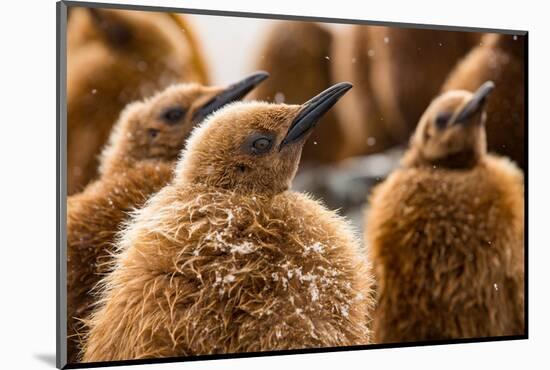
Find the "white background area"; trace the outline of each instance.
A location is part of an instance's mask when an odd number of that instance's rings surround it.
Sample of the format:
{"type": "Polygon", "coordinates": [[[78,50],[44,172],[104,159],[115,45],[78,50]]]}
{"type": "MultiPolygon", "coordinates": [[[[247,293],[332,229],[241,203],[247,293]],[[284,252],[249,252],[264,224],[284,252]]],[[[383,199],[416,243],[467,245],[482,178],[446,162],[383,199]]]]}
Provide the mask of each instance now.
{"type": "MultiPolygon", "coordinates": [[[[56,178],[55,143],[56,135],[55,110],[55,2],[51,0],[12,0],[2,2],[0,29],[0,95],[0,218],[1,241],[0,246],[0,331],[1,345],[0,369],[30,369],[53,368],[55,349],[55,259],[56,241],[55,212],[56,178]]],[[[127,367],[135,369],[272,369],[391,369],[395,368],[450,369],[490,369],[549,368],[550,308],[549,268],[550,260],[550,201],[550,109],[549,76],[550,60],[548,8],[544,2],[515,2],[467,0],[447,2],[439,1],[372,1],[342,0],[333,1],[181,0],[134,0],[130,3],[198,8],[358,19],[498,28],[525,29],[530,30],[529,77],[529,168],[529,232],[529,340],[519,341],[300,355],[127,367]]],[[[227,70],[215,70],[215,79],[220,82],[241,75],[240,67],[227,65],[227,70]]],[[[233,43],[224,46],[244,56],[249,40],[235,39],[233,43]]],[[[223,34],[234,33],[235,29],[226,29],[223,34]]],[[[214,41],[221,35],[208,35],[214,41]]],[[[251,25],[250,32],[258,32],[251,25]]],[[[239,27],[250,27],[243,22],[239,27]]]]}

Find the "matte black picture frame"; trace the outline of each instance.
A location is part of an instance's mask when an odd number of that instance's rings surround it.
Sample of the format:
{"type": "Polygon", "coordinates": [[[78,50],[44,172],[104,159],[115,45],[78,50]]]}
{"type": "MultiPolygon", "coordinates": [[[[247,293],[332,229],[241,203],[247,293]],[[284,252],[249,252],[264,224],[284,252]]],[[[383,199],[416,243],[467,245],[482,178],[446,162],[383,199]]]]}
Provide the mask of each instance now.
{"type": "Polygon", "coordinates": [[[528,249],[529,226],[528,222],[529,154],[528,138],[529,134],[529,102],[528,98],[529,84],[528,64],[529,52],[529,32],[524,30],[500,29],[392,22],[293,15],[226,11],[153,6],[74,1],[62,1],[56,2],[56,131],[56,245],[56,367],[60,369],[89,368],[115,366],[182,362],[300,354],[393,348],[504,341],[529,339],[529,332],[528,249]],[[67,72],[66,68],[67,48],[66,42],[67,22],[67,12],[69,7],[80,7],[179,13],[195,15],[207,15],[275,20],[311,21],[316,22],[355,25],[386,26],[392,27],[469,32],[488,32],[521,36],[525,37],[524,63],[525,83],[525,128],[524,145],[525,165],[524,174],[525,196],[524,270],[525,298],[524,311],[525,323],[524,334],[520,335],[457,339],[396,343],[373,344],[353,346],[313,348],[305,349],[206,355],[183,357],[173,357],[153,359],[137,359],[117,361],[93,362],[67,364],[66,337],[67,304],[66,295],[66,247],[67,189],[66,185],[67,169],[67,105],[66,92],[67,72]]]}

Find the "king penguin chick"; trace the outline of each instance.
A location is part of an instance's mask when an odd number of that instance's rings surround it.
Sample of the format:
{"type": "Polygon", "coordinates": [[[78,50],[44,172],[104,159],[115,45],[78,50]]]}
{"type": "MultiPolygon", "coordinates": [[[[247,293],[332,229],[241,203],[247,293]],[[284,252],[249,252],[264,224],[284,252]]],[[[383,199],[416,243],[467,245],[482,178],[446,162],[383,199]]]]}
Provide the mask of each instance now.
{"type": "Polygon", "coordinates": [[[106,143],[113,124],[123,108],[128,103],[146,97],[175,83],[186,82],[208,83],[202,54],[185,19],[166,13],[73,7],[68,23],[67,42],[67,189],[68,195],[81,191],[87,183],[97,176],[98,156],[106,143]]]}
{"type": "Polygon", "coordinates": [[[376,274],[378,303],[375,311],[373,327],[376,343],[397,343],[401,342],[515,335],[524,334],[524,189],[522,172],[507,158],[487,154],[484,122],[486,114],[483,108],[488,94],[493,88],[493,82],[486,82],[474,94],[462,90],[450,91],[436,98],[422,116],[400,168],[374,190],[371,200],[371,208],[367,216],[366,239],[376,274]]]}
{"type": "Polygon", "coordinates": [[[240,99],[268,75],[263,72],[258,72],[227,88],[207,87],[196,84],[185,84],[175,85],[147,100],[131,104],[122,114],[111,135],[110,143],[103,152],[99,179],[88,185],[84,191],[68,198],[67,251],[68,275],[67,279],[68,331],[68,362],[77,362],[80,320],[87,317],[95,300],[92,290],[105,272],[110,261],[116,234],[132,209],[139,208],[148,198],[171,180],[177,156],[195,123],[200,122],[209,114],[225,104],[240,99]]]}
{"type": "Polygon", "coordinates": [[[194,131],[178,164],[174,181],[158,193],[136,214],[119,243],[116,267],[105,279],[101,307],[91,316],[83,361],[103,361],[163,357],[357,345],[370,343],[369,314],[372,302],[368,264],[345,220],[302,193],[289,191],[290,184],[297,169],[302,147],[315,123],[352,85],[343,83],[333,86],[301,106],[260,102],[238,103],[217,112],[194,131]]]}
{"type": "Polygon", "coordinates": [[[459,89],[473,90],[487,79],[493,80],[497,86],[486,108],[488,117],[486,124],[488,150],[510,157],[523,169],[525,168],[525,100],[525,36],[497,34],[488,34],[483,37],[480,45],[473,49],[455,68],[449,76],[443,87],[443,91],[459,89]]]}

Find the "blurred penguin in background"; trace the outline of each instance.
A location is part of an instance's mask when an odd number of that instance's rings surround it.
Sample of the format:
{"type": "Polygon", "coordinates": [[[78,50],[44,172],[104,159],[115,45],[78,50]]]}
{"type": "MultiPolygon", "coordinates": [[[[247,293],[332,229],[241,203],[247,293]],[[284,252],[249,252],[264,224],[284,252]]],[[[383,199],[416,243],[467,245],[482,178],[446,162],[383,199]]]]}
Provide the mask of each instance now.
{"type": "Polygon", "coordinates": [[[142,206],[150,195],[158,191],[171,180],[175,162],[191,130],[207,116],[224,105],[240,99],[268,76],[260,71],[228,87],[206,87],[195,83],[175,85],[146,100],[130,104],[123,112],[101,157],[99,178],[87,186],[84,191],[68,197],[67,224],[67,300],[68,362],[77,362],[81,339],[79,335],[80,321],[88,316],[96,300],[92,290],[101,278],[109,269],[115,241],[115,236],[129,216],[130,212],[142,206]]]}
{"type": "Polygon", "coordinates": [[[335,78],[353,81],[356,89],[343,100],[336,110],[340,120],[354,127],[362,127],[363,134],[356,136],[363,142],[355,144],[364,147],[362,155],[383,151],[393,146],[405,144],[425,108],[439,91],[449,72],[460,58],[466,54],[477,42],[479,35],[474,33],[392,27],[370,26],[350,26],[344,31],[339,33],[333,48],[334,65],[333,74],[335,78]]]}
{"type": "Polygon", "coordinates": [[[365,237],[375,269],[377,288],[377,303],[373,325],[376,343],[399,343],[403,342],[516,335],[524,335],[524,187],[522,171],[506,157],[495,156],[487,153],[485,127],[486,117],[485,106],[487,98],[494,86],[492,82],[486,82],[474,93],[462,90],[448,91],[434,100],[423,115],[413,136],[400,168],[392,173],[382,184],[375,188],[367,217],[365,237]]]}
{"type": "Polygon", "coordinates": [[[491,80],[495,82],[496,88],[486,107],[487,113],[487,120],[486,124],[488,151],[497,153],[507,156],[518,164],[521,168],[525,170],[525,154],[526,148],[524,144],[525,134],[525,58],[526,36],[499,34],[486,34],[482,39],[480,45],[476,47],[465,57],[458,64],[452,72],[445,83],[442,90],[446,91],[458,89],[473,90],[485,80],[491,80]]]}
{"type": "Polygon", "coordinates": [[[258,90],[256,97],[263,99],[275,99],[284,96],[286,103],[297,102],[336,81],[346,80],[353,81],[355,88],[343,98],[333,113],[324,118],[332,123],[321,126],[304,149],[304,162],[323,163],[339,161],[349,157],[380,152],[397,145],[405,145],[424,109],[440,90],[443,82],[458,60],[470,51],[478,43],[480,35],[476,33],[356,25],[333,29],[316,22],[281,22],[272,28],[259,55],[257,66],[271,73],[273,77],[263,88],[258,90]]]}
{"type": "Polygon", "coordinates": [[[97,175],[98,156],[108,137],[112,126],[123,107],[129,102],[148,96],[176,82],[195,82],[206,84],[208,80],[202,54],[192,32],[185,19],[177,15],[166,13],[75,7],[71,9],[67,30],[67,168],[68,172],[67,185],[68,195],[80,191],[97,175]]]}
{"type": "Polygon", "coordinates": [[[102,304],[89,321],[90,331],[85,344],[83,361],[101,361],[235,353],[366,344],[370,342],[370,312],[373,305],[369,265],[346,221],[306,195],[289,190],[300,159],[301,149],[317,122],[352,85],[342,83],[331,87],[302,105],[271,104],[264,102],[236,103],[217,112],[194,131],[178,164],[173,182],[158,193],[135,215],[118,244],[117,267],[104,281],[102,304]]]}

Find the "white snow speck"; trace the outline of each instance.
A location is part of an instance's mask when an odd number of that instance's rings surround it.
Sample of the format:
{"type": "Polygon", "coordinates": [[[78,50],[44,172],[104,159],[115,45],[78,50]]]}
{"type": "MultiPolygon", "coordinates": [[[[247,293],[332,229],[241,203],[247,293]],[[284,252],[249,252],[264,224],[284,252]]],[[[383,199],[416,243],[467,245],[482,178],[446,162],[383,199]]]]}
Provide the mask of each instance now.
{"type": "Polygon", "coordinates": [[[97,89],[92,89],[91,92],[94,96],[97,92],[97,89]]]}
{"type": "Polygon", "coordinates": [[[249,254],[253,252],[258,248],[251,243],[246,241],[240,244],[234,244],[230,245],[230,252],[234,254],[234,253],[243,254],[249,254]]]}
{"type": "Polygon", "coordinates": [[[368,137],[367,141],[367,145],[370,146],[372,146],[376,144],[376,138],[374,137],[368,137]]]}
{"type": "Polygon", "coordinates": [[[342,305],[340,308],[341,313],[344,317],[348,317],[349,315],[349,307],[345,305],[342,305]]]}
{"type": "Polygon", "coordinates": [[[227,275],[223,278],[223,283],[229,283],[235,281],[235,276],[231,274],[227,275]]]}
{"type": "Polygon", "coordinates": [[[281,92],[277,92],[274,97],[274,101],[279,104],[284,103],[285,101],[285,95],[281,92]]]}
{"type": "Polygon", "coordinates": [[[513,40],[517,40],[518,36],[517,38],[517,35],[514,35],[513,38],[513,40]]]}
{"type": "Polygon", "coordinates": [[[496,283],[494,283],[493,286],[496,292],[497,290],[498,292],[498,284],[496,283]]]}
{"type": "Polygon", "coordinates": [[[318,144],[317,141],[314,141],[313,144],[316,145],[318,144]]]}
{"type": "Polygon", "coordinates": [[[321,243],[317,242],[316,242],[313,244],[308,246],[304,246],[305,255],[312,251],[322,254],[324,251],[324,247],[321,243]]]}
{"type": "Polygon", "coordinates": [[[385,36],[387,37],[384,37],[384,43],[388,44],[389,42],[389,37],[385,36]]]}
{"type": "Polygon", "coordinates": [[[326,56],[325,57],[326,60],[330,60],[330,58],[328,55],[326,56]]]}
{"type": "Polygon", "coordinates": [[[368,51],[368,55],[369,57],[373,57],[375,55],[375,51],[373,49],[369,49],[368,51]]]}
{"type": "Polygon", "coordinates": [[[316,285],[311,283],[309,291],[310,289],[311,298],[313,302],[317,301],[319,298],[319,291],[316,285]]]}

